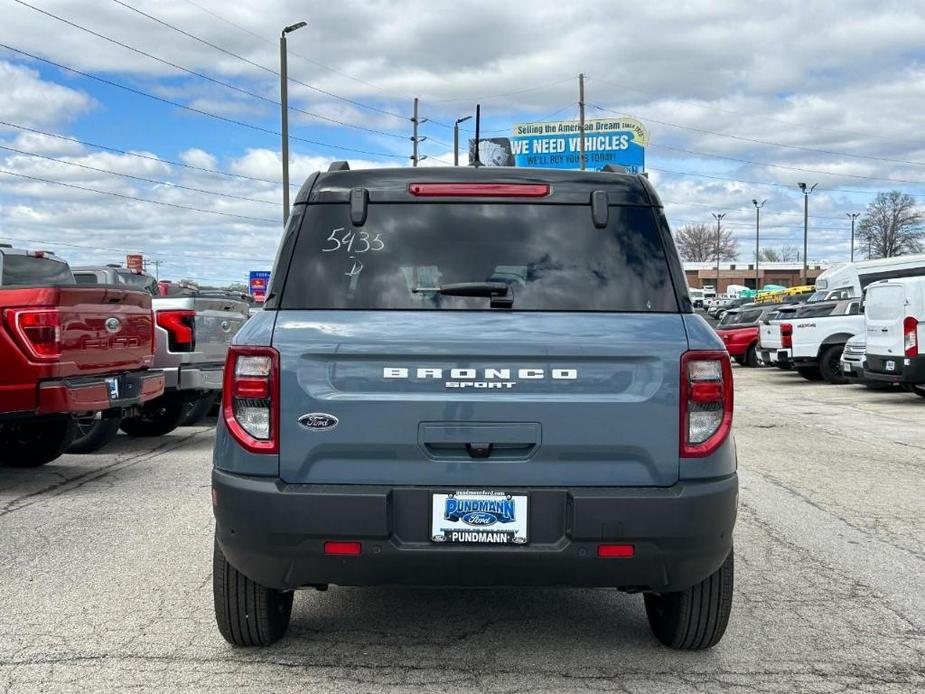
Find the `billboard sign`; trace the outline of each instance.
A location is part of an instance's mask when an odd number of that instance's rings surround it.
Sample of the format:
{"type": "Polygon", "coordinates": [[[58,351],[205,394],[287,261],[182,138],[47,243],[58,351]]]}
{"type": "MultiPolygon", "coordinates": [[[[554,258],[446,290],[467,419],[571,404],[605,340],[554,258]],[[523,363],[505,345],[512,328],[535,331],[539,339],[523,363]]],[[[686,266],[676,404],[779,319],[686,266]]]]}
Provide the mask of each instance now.
{"type": "MultiPolygon", "coordinates": [[[[576,120],[516,124],[510,138],[482,139],[479,143],[479,161],[486,166],[512,166],[534,168],[580,169],[580,123],[576,120]]],[[[621,166],[631,173],[644,172],[645,151],[649,138],[647,128],[635,118],[614,118],[585,120],[585,169],[598,170],[609,164],[621,166]]],[[[470,165],[475,155],[475,142],[470,140],[470,165]]]]}
{"type": "Polygon", "coordinates": [[[143,272],[144,264],[143,256],[139,254],[130,254],[126,256],[126,268],[133,271],[143,272]]]}
{"type": "Polygon", "coordinates": [[[249,292],[258,303],[264,303],[271,275],[271,271],[250,271],[249,276],[249,292]]]}

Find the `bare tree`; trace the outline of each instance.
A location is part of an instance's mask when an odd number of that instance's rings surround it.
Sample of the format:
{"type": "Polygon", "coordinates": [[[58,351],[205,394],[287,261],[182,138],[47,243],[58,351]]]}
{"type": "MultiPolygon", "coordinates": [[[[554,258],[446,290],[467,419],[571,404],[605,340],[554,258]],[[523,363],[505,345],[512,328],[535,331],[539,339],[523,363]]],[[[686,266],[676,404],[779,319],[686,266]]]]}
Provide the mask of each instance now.
{"type": "Polygon", "coordinates": [[[896,190],[885,193],[879,193],[874,201],[869,204],[858,225],[859,237],[870,244],[871,257],[890,257],[923,251],[923,238],[925,231],[922,227],[925,216],[917,209],[914,197],[896,190]]]}
{"type": "Polygon", "coordinates": [[[225,286],[225,290],[242,293],[246,293],[250,290],[247,284],[243,282],[232,282],[225,286]]]}
{"type": "Polygon", "coordinates": [[[789,245],[781,246],[780,253],[781,262],[793,262],[801,260],[801,251],[797,246],[789,245]]]}
{"type": "Polygon", "coordinates": [[[759,261],[766,262],[777,262],[781,261],[781,255],[779,251],[773,248],[761,248],[759,254],[759,261]]]}
{"type": "MultiPolygon", "coordinates": [[[[717,235],[716,228],[706,224],[688,224],[680,228],[676,233],[675,237],[677,248],[683,260],[704,262],[709,261],[715,261],[717,256],[717,235]]],[[[721,260],[734,260],[737,256],[737,245],[733,237],[732,232],[721,228],[719,236],[719,254],[721,260]]]]}

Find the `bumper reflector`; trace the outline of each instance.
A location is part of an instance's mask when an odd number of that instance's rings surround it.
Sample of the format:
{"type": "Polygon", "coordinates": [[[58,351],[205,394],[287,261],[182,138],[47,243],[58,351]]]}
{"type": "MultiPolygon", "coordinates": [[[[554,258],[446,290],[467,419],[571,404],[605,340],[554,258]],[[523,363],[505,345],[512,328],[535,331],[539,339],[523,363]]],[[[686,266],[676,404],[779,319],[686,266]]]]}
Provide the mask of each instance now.
{"type": "Polygon", "coordinates": [[[635,552],[634,544],[599,544],[597,551],[598,556],[602,558],[630,558],[634,556],[635,552]]]}
{"type": "Polygon", "coordinates": [[[328,555],[357,556],[361,554],[362,545],[358,542],[340,542],[330,541],[324,543],[324,554],[328,555]]]}

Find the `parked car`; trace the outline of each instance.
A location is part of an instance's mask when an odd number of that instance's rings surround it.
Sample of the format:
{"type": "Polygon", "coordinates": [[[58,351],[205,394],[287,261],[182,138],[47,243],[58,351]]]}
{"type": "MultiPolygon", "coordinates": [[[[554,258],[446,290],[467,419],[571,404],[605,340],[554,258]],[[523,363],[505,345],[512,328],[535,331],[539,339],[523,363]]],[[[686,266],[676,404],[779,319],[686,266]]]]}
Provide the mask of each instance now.
{"type": "Polygon", "coordinates": [[[860,333],[848,339],[842,352],[840,368],[843,375],[848,382],[857,383],[865,383],[864,368],[866,345],[866,337],[865,333],[860,333]]]}
{"type": "Polygon", "coordinates": [[[798,308],[791,321],[780,324],[782,338],[789,338],[791,345],[791,358],[798,373],[808,380],[824,380],[837,385],[848,382],[840,368],[841,355],[846,341],[864,328],[864,317],[860,310],[861,298],[843,299],[844,300],[807,303],[798,308]]]}
{"type": "Polygon", "coordinates": [[[660,642],[681,649],[708,648],[722,638],[733,594],[733,533],[737,493],[730,361],[721,341],[691,306],[682,267],[654,190],[645,177],[614,173],[468,167],[347,171],[337,164],[334,171],[312,175],[299,192],[281,243],[266,304],[239,332],[227,358],[222,417],[216,432],[212,485],[216,532],[213,581],[217,627],[226,640],[239,645],[267,645],[286,632],[295,589],[337,585],[541,585],[606,586],[643,594],[650,625],[660,642]]]}
{"type": "Polygon", "coordinates": [[[925,398],[925,353],[919,349],[925,339],[925,276],[876,282],[868,287],[865,304],[866,354],[865,377],[874,381],[901,385],[925,398]]]}
{"type": "Polygon", "coordinates": [[[48,251],[29,252],[8,247],[0,247],[0,309],[3,315],[0,336],[0,461],[13,466],[38,466],[58,458],[78,436],[77,420],[97,417],[106,423],[132,413],[164,391],[164,375],[151,369],[153,354],[151,295],[129,287],[78,286],[68,264],[48,251]]]}
{"type": "Polygon", "coordinates": [[[730,309],[716,327],[716,331],[724,343],[731,357],[739,364],[743,366],[754,367],[761,365],[758,357],[759,331],[763,317],[777,310],[775,306],[750,303],[738,308],[730,309]]]}
{"type": "MultiPolygon", "coordinates": [[[[155,346],[154,367],[163,371],[165,380],[165,393],[121,421],[121,429],[131,436],[159,436],[170,432],[183,422],[199,419],[207,414],[222,386],[225,355],[234,336],[248,318],[248,303],[234,293],[217,290],[201,290],[197,287],[156,281],[148,275],[136,275],[148,291],[154,293],[153,304],[155,319],[155,346]]],[[[119,284],[130,271],[114,266],[99,268],[79,268],[77,275],[89,273],[109,284],[119,284]]]]}

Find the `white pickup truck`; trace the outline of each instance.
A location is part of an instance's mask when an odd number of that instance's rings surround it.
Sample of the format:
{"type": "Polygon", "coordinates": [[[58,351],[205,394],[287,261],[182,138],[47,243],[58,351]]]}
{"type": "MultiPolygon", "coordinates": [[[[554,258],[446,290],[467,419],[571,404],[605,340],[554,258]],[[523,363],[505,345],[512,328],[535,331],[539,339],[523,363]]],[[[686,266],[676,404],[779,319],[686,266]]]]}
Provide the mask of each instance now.
{"type": "Polygon", "coordinates": [[[780,325],[790,321],[802,304],[782,305],[762,320],[759,326],[759,345],[758,354],[759,362],[763,365],[772,365],[782,369],[788,369],[792,367],[791,358],[790,340],[785,344],[781,334],[780,325]]]}
{"type": "Polygon", "coordinates": [[[793,316],[780,322],[780,332],[784,346],[789,342],[791,361],[801,376],[809,380],[825,380],[836,385],[849,382],[842,373],[840,364],[842,352],[847,341],[853,336],[864,331],[864,315],[860,312],[861,298],[851,298],[834,301],[824,301],[806,304],[800,307],[793,316]]]}

